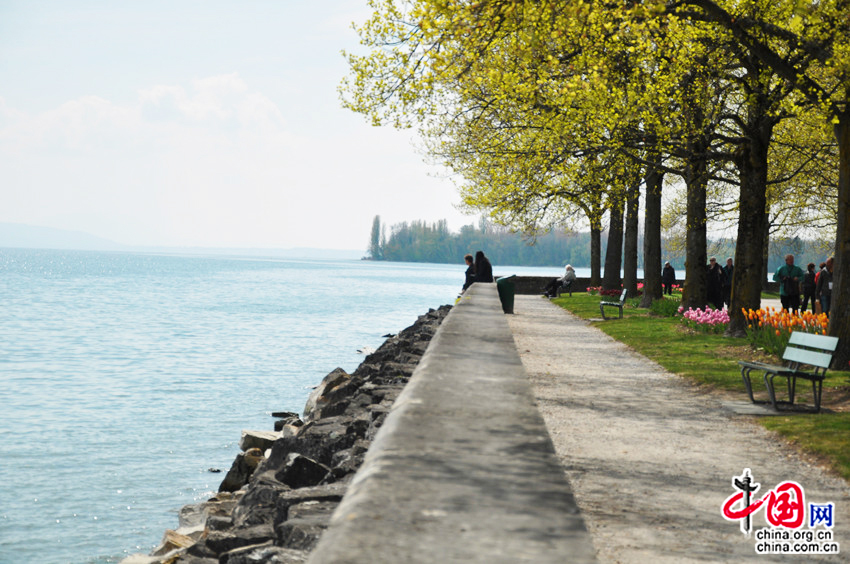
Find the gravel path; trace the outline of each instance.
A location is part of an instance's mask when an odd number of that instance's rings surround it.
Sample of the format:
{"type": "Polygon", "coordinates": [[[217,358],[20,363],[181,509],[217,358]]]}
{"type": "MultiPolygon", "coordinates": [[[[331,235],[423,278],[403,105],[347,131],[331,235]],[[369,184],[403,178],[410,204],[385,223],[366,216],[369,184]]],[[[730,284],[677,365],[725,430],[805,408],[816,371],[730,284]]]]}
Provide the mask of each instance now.
{"type": "MultiPolygon", "coordinates": [[[[850,490],[847,483],[808,463],[747,416],[736,415],[722,407],[718,397],[702,392],[578,318],[538,296],[517,295],[513,315],[507,315],[520,356],[531,380],[540,408],[595,545],[600,562],[645,562],[660,563],[757,561],[764,562],[850,561],[850,490]],[[732,477],[741,475],[744,468],[751,468],[754,482],[762,484],[754,500],[784,481],[794,480],[804,488],[806,504],[835,502],[834,539],[843,553],[832,557],[757,555],[755,535],[745,538],[737,523],[723,519],[720,508],[726,498],[734,493],[732,477]]],[[[767,526],[764,508],[753,516],[753,531],[767,526]]]]}

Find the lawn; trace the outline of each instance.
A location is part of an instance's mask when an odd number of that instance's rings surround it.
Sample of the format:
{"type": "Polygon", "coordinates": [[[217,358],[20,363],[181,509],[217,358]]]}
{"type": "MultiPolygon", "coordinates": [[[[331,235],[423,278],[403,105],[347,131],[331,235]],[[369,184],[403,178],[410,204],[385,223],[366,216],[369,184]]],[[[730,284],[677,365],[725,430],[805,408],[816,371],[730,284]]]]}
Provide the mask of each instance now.
{"type": "MultiPolygon", "coordinates": [[[[763,351],[753,350],[747,339],[726,337],[721,334],[707,334],[683,327],[679,317],[663,317],[638,308],[639,298],[627,299],[622,318],[601,322],[599,301],[612,299],[584,293],[574,293],[572,297],[565,296],[552,301],[558,305],[585,319],[612,337],[624,343],[674,373],[691,380],[727,397],[747,399],[737,362],[742,359],[780,362],[780,359],[766,355],[763,351]]],[[[850,480],[850,393],[850,372],[829,370],[824,384],[823,409],[820,414],[797,413],[786,416],[757,418],[758,422],[766,428],[778,433],[802,451],[814,456],[845,479],[850,480]]],[[[811,402],[811,393],[805,382],[799,382],[797,394],[811,402]]],[[[606,315],[611,311],[616,318],[616,309],[608,308],[606,315]]]]}

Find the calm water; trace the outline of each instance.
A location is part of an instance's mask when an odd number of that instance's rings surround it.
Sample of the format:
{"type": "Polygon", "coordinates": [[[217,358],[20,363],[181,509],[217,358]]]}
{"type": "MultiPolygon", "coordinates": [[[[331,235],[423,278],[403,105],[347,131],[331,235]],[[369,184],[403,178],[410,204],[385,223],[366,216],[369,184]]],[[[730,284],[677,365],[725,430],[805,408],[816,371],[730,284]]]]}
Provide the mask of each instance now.
{"type": "MultiPolygon", "coordinates": [[[[310,388],[338,365],[351,372],[362,359],[357,348],[380,346],[383,334],[403,329],[429,308],[453,302],[462,283],[464,266],[350,261],[320,261],[32,250],[0,249],[0,563],[114,563],[130,553],[151,551],[166,528],[176,528],[178,508],[206,499],[216,490],[224,474],[208,472],[211,467],[227,471],[237,451],[241,429],[273,429],[272,410],[301,411],[310,388]]],[[[496,264],[496,274],[560,275],[560,268],[501,268],[496,264]]]]}

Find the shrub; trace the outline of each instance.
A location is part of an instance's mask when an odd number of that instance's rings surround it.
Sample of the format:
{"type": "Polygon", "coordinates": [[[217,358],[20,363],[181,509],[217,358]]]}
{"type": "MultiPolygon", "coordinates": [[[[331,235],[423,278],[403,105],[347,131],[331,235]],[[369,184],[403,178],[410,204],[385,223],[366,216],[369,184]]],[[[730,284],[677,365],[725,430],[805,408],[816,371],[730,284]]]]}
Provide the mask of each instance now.
{"type": "Polygon", "coordinates": [[[706,306],[705,310],[689,308],[686,312],[681,305],[678,309],[683,315],[682,323],[687,326],[698,331],[708,333],[721,333],[725,330],[729,320],[729,316],[727,310],[717,310],[706,306]]]}
{"type": "Polygon", "coordinates": [[[677,298],[674,299],[670,298],[664,298],[653,300],[650,306],[650,310],[653,314],[664,317],[675,317],[678,313],[678,309],[680,305],[680,300],[677,298]]]}

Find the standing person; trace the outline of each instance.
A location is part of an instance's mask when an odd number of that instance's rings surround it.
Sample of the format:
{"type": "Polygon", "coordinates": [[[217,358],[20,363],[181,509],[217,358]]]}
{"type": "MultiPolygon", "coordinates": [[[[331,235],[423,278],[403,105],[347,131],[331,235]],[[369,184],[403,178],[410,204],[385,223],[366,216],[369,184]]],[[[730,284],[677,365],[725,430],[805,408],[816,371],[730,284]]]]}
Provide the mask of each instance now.
{"type": "Polygon", "coordinates": [[[731,297],[732,281],[734,270],[733,260],[730,256],[726,261],[726,265],[722,268],[724,276],[723,281],[722,288],[724,304],[728,307],[731,305],[731,297]]]}
{"type": "Polygon", "coordinates": [[[465,281],[461,292],[465,292],[468,288],[475,280],[475,268],[473,260],[473,256],[470,254],[466,254],[464,258],[467,268],[465,272],[465,281]]]}
{"type": "Polygon", "coordinates": [[[824,269],[819,273],[816,289],[816,296],[818,297],[822,312],[829,315],[831,304],[831,297],[833,286],[833,275],[834,257],[829,257],[826,262],[824,269]]]}
{"type": "Polygon", "coordinates": [[[801,313],[805,313],[810,299],[812,311],[814,314],[816,307],[816,280],[815,263],[808,263],[807,270],[802,279],[802,285],[803,299],[801,309],[801,313]]]}
{"type": "Polygon", "coordinates": [[[723,310],[723,296],[722,292],[723,278],[723,272],[722,268],[716,261],[716,257],[712,256],[707,267],[708,287],[708,300],[717,310],[723,310]]]}
{"type": "Polygon", "coordinates": [[[474,263],[475,265],[475,282],[494,282],[492,270],[492,265],[483,252],[479,250],[476,254],[474,263]]]}
{"type": "Polygon", "coordinates": [[[669,262],[665,262],[662,272],[662,277],[663,293],[667,295],[672,295],[672,287],[675,283],[675,271],[669,262]]]}
{"type": "Polygon", "coordinates": [[[785,265],[779,267],[773,277],[774,281],[780,282],[780,298],[783,309],[794,312],[798,311],[800,303],[800,283],[804,274],[801,268],[794,264],[794,257],[791,253],[785,256],[785,265]]]}

